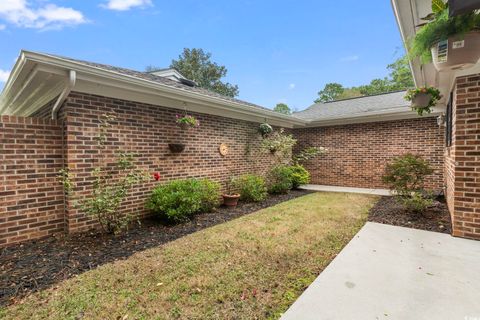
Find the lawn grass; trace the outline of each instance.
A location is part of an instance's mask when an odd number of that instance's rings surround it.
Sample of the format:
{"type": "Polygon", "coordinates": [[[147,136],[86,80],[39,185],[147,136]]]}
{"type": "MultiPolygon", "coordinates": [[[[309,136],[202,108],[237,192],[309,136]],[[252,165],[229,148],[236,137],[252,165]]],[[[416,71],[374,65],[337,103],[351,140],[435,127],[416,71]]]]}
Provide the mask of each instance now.
{"type": "Polygon", "coordinates": [[[126,260],[108,264],[61,283],[57,286],[26,298],[20,303],[0,310],[0,318],[11,319],[276,319],[284,312],[348,242],[366,221],[368,210],[378,198],[374,196],[337,193],[314,193],[257,212],[226,223],[203,230],[159,247],[135,254],[126,260]]]}

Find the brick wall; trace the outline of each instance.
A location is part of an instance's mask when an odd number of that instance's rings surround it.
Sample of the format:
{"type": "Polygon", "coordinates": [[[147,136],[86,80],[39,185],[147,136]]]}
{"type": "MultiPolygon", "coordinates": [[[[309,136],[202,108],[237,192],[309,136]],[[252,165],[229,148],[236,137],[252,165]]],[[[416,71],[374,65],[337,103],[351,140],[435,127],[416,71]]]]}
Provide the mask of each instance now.
{"type": "Polygon", "coordinates": [[[381,180],[385,166],[392,158],[409,152],[420,155],[430,161],[436,172],[427,179],[427,188],[441,189],[443,185],[443,161],[444,129],[438,126],[434,117],[417,119],[322,127],[296,129],[294,133],[299,142],[299,148],[307,146],[322,146],[330,149],[327,154],[308,162],[305,166],[311,172],[312,183],[316,184],[372,188],[381,188],[385,187],[381,180]]]}
{"type": "MultiPolygon", "coordinates": [[[[262,173],[273,164],[274,156],[262,153],[259,148],[261,138],[257,131],[259,124],[244,121],[202,114],[190,113],[200,120],[201,127],[185,132],[175,126],[175,115],[182,112],[175,109],[78,93],[72,93],[62,108],[62,112],[66,126],[67,160],[78,187],[76,192],[80,194],[87,192],[91,185],[90,172],[94,166],[92,160],[98,151],[94,138],[99,132],[99,119],[106,113],[114,115],[116,119],[111,130],[113,141],[107,148],[110,156],[118,149],[139,154],[137,165],[150,172],[161,172],[162,182],[189,177],[206,177],[223,183],[231,176],[249,172],[262,173]],[[186,150],[179,154],[173,154],[168,147],[168,143],[186,142],[186,150]],[[222,157],[218,151],[220,143],[226,143],[230,150],[226,157],[222,157]]],[[[126,201],[126,206],[122,209],[142,215],[146,213],[144,206],[145,200],[156,183],[152,181],[136,187],[126,201]]],[[[96,223],[70,206],[67,215],[67,227],[70,232],[86,230],[96,223]]]]}
{"type": "Polygon", "coordinates": [[[453,235],[467,238],[480,239],[480,93],[480,74],[457,78],[454,93],[453,121],[454,137],[452,145],[447,151],[446,167],[447,197],[453,223],[453,235]]]}
{"type": "Polygon", "coordinates": [[[9,116],[0,116],[0,246],[6,245],[49,235],[64,230],[64,202],[62,186],[56,180],[57,171],[62,167],[63,159],[62,132],[61,127],[56,121],[9,116]]]}

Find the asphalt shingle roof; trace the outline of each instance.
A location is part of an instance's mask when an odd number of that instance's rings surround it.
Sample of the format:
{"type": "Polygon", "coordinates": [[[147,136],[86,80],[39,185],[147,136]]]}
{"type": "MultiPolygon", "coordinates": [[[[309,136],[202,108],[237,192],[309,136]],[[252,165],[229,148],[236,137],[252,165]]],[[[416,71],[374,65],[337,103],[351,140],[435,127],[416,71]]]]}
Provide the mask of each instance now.
{"type": "MultiPolygon", "coordinates": [[[[303,111],[294,113],[293,117],[309,121],[315,121],[325,119],[345,118],[366,115],[382,111],[388,112],[407,111],[410,105],[404,99],[405,91],[388,93],[376,95],[315,104],[303,111]]],[[[47,55],[72,62],[81,64],[137,78],[155,82],[171,87],[216,98],[223,100],[241,104],[245,106],[271,112],[272,110],[258,105],[241,100],[225,96],[203,88],[190,86],[167,78],[155,75],[151,73],[138,71],[104,64],[87,61],[56,55],[47,54],[47,55]]]]}
{"type": "Polygon", "coordinates": [[[151,73],[138,71],[114,66],[110,65],[75,59],[57,55],[47,54],[50,56],[55,57],[72,62],[94,67],[108,71],[116,72],[125,75],[156,82],[161,84],[179,89],[217,98],[227,101],[238,103],[249,107],[258,108],[258,109],[272,111],[272,110],[258,105],[241,100],[222,95],[212,91],[202,88],[189,86],[167,78],[165,77],[157,76],[151,73]]]}
{"type": "Polygon", "coordinates": [[[296,117],[306,120],[313,121],[325,119],[340,118],[351,116],[360,116],[385,111],[399,112],[409,110],[409,104],[404,98],[406,91],[397,91],[397,92],[347,99],[324,103],[318,103],[311,106],[305,110],[292,114],[296,117]]]}

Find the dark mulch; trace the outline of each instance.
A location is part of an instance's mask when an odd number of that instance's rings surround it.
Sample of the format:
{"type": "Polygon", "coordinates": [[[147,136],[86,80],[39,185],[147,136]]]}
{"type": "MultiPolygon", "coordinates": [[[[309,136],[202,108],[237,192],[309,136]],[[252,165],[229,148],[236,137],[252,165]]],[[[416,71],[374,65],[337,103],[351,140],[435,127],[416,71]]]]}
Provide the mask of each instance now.
{"type": "Polygon", "coordinates": [[[164,225],[153,219],[143,220],[141,225],[130,229],[127,233],[120,236],[114,236],[97,233],[76,234],[72,236],[58,236],[5,248],[0,253],[0,306],[15,303],[18,299],[36,291],[44,289],[64,280],[109,262],[125,259],[137,252],[164,244],[189,234],[217,224],[223,223],[236,218],[276,204],[308,194],[310,191],[294,190],[288,194],[269,197],[266,201],[259,203],[239,203],[238,207],[233,209],[224,207],[220,207],[216,212],[198,215],[192,220],[186,223],[172,226],[164,225]]]}
{"type": "Polygon", "coordinates": [[[374,222],[418,229],[451,234],[451,222],[450,215],[445,202],[442,198],[435,200],[432,206],[428,208],[426,212],[422,215],[415,215],[407,212],[401,203],[399,203],[395,197],[382,197],[369,212],[368,220],[374,222]]]}

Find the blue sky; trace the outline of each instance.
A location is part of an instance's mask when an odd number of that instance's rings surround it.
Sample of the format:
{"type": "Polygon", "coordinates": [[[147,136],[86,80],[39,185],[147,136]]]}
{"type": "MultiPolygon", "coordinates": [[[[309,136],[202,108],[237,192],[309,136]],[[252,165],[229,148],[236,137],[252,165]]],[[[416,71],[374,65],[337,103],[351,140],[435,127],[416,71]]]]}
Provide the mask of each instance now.
{"type": "Polygon", "coordinates": [[[348,86],[364,84],[374,78],[387,76],[386,66],[404,52],[389,0],[371,0],[367,1],[349,0],[340,1],[312,0],[188,0],[176,1],[154,0],[0,0],[0,88],[21,49],[51,53],[139,70],[143,70],[147,65],[168,66],[173,58],[177,57],[184,47],[199,47],[213,54],[213,60],[226,66],[229,71],[227,81],[239,85],[240,93],[239,98],[271,108],[278,102],[284,102],[294,109],[301,110],[309,106],[316,97],[318,91],[328,82],[338,82],[348,86]]]}

